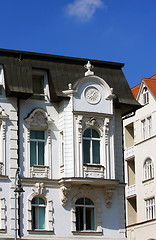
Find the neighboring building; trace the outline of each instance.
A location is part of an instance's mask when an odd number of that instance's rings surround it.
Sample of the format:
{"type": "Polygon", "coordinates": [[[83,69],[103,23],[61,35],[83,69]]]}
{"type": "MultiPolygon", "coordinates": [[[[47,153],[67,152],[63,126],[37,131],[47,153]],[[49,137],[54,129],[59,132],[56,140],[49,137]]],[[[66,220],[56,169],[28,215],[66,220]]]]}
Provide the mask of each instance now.
{"type": "Polygon", "coordinates": [[[124,127],[125,157],[125,173],[127,185],[126,188],[126,198],[127,220],[127,227],[128,239],[133,240],[147,240],[156,239],[156,214],[155,210],[156,192],[156,132],[156,75],[149,78],[143,78],[140,84],[131,89],[134,96],[142,106],[142,108],[138,109],[134,115],[130,117],[130,116],[123,121],[124,127]]]}
{"type": "Polygon", "coordinates": [[[53,240],[66,239],[70,240],[79,239],[90,239],[121,240],[125,239],[125,219],[124,188],[122,134],[122,116],[138,108],[138,104],[133,96],[122,71],[123,64],[92,60],[95,70],[95,76],[89,63],[84,67],[89,59],[81,59],[43,54],[0,49],[0,143],[0,223],[0,239],[14,239],[17,216],[18,235],[24,240],[33,239],[44,239],[53,240]],[[14,188],[20,187],[20,180],[24,191],[16,203],[14,188]],[[17,214],[15,210],[18,204],[17,214]]]}

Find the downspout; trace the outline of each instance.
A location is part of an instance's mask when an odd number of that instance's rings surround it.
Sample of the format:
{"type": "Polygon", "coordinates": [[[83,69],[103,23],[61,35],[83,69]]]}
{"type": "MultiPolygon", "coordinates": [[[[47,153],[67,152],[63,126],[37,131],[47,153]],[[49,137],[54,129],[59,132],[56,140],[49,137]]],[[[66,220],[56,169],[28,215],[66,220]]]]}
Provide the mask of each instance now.
{"type": "MultiPolygon", "coordinates": [[[[18,156],[17,160],[17,164],[20,169],[20,98],[17,97],[17,148],[18,146],[17,152],[17,156],[18,156]]],[[[21,230],[20,215],[21,208],[20,201],[20,194],[18,197],[18,235],[21,239],[21,233],[20,228],[21,230]]]]}
{"type": "MultiPolygon", "coordinates": [[[[121,122],[122,130],[122,146],[123,160],[123,177],[124,177],[123,181],[125,184],[125,166],[124,151],[124,143],[123,128],[123,118],[121,122]]],[[[127,239],[127,225],[126,218],[127,220],[126,213],[126,191],[125,193],[126,189],[124,187],[124,211],[125,225],[125,236],[127,239]]]]}

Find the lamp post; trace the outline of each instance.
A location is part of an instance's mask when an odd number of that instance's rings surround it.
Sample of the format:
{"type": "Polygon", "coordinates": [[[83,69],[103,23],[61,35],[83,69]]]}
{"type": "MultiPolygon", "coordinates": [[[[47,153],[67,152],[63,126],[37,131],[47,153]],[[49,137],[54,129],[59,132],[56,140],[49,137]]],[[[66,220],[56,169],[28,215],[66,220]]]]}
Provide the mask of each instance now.
{"type": "Polygon", "coordinates": [[[16,171],[15,178],[15,188],[14,192],[15,202],[15,229],[14,227],[15,234],[15,238],[13,239],[17,240],[17,229],[18,231],[17,224],[17,201],[19,196],[20,198],[21,193],[24,192],[23,188],[21,186],[21,182],[20,173],[21,171],[19,166],[16,171]]]}

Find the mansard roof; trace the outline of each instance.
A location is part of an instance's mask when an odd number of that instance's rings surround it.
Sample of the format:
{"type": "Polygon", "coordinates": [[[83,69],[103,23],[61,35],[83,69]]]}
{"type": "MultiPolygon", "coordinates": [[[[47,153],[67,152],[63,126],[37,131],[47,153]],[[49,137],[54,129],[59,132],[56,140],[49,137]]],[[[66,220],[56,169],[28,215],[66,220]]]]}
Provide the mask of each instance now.
{"type": "Polygon", "coordinates": [[[110,88],[113,88],[113,92],[117,97],[115,101],[116,106],[122,108],[123,112],[124,113],[138,108],[139,104],[134,98],[128,84],[122,71],[123,63],[120,63],[104,61],[86,59],[70,57],[61,56],[48,54],[27,52],[23,51],[0,49],[0,64],[4,65],[5,83],[7,96],[12,96],[22,98],[29,98],[33,94],[32,79],[32,68],[47,70],[49,83],[51,102],[57,102],[68,97],[62,92],[68,89],[68,85],[69,83],[73,84],[79,79],[83,78],[86,70],[83,66],[88,62],[86,61],[91,61],[91,63],[94,67],[94,71],[95,75],[100,77],[106,81],[110,88]]]}
{"type": "MultiPolygon", "coordinates": [[[[148,88],[155,98],[156,98],[156,74],[148,78],[142,78],[142,81],[140,82],[144,82],[144,83],[148,88]]],[[[141,85],[141,83],[131,89],[134,97],[137,98],[141,85]]]]}

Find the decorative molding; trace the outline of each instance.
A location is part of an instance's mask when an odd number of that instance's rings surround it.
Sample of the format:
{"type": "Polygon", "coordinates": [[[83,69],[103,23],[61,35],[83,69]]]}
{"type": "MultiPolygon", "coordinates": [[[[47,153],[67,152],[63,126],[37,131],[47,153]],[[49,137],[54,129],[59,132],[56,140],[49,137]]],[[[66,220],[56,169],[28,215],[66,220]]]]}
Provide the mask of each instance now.
{"type": "Polygon", "coordinates": [[[61,184],[60,188],[61,192],[61,202],[62,206],[65,206],[67,203],[68,198],[67,197],[69,193],[71,190],[71,185],[69,184],[61,184]]]}
{"type": "Polygon", "coordinates": [[[87,63],[87,64],[84,65],[84,67],[88,70],[85,72],[85,76],[94,75],[94,72],[90,70],[94,68],[93,64],[92,66],[89,60],[87,63]]]}
{"type": "Polygon", "coordinates": [[[82,141],[82,124],[83,116],[79,115],[77,117],[76,115],[76,120],[78,128],[78,138],[80,144],[82,141]]]}
{"type": "Polygon", "coordinates": [[[104,119],[98,119],[94,117],[91,117],[89,120],[85,121],[85,125],[88,127],[95,127],[99,129],[101,134],[101,138],[103,135],[103,131],[104,123],[104,119]]]}
{"type": "Polygon", "coordinates": [[[4,174],[3,173],[3,167],[4,165],[1,161],[0,164],[0,175],[4,174]]]}
{"type": "Polygon", "coordinates": [[[104,123],[105,131],[105,144],[108,145],[109,135],[109,124],[110,120],[107,118],[106,118],[104,123]]]}
{"type": "Polygon", "coordinates": [[[44,195],[46,191],[46,189],[44,183],[36,183],[33,187],[32,189],[35,195],[44,195]]]}
{"type": "Polygon", "coordinates": [[[86,101],[91,104],[96,104],[100,102],[101,98],[101,94],[98,89],[93,86],[88,86],[90,87],[87,87],[84,93],[86,101]]]}
{"type": "Polygon", "coordinates": [[[112,202],[112,198],[114,191],[114,189],[107,188],[104,190],[105,198],[105,203],[107,208],[111,208],[112,202]]]}
{"type": "Polygon", "coordinates": [[[0,230],[1,230],[5,231],[6,229],[6,202],[5,198],[1,198],[0,201],[0,230]]]}
{"type": "Polygon", "coordinates": [[[97,178],[104,178],[104,166],[92,165],[85,165],[83,166],[84,172],[84,177],[97,178]]]}
{"type": "MultiPolygon", "coordinates": [[[[32,189],[32,193],[29,197],[28,202],[28,208],[27,206],[28,212],[28,222],[27,220],[28,225],[27,227],[28,231],[32,231],[32,215],[31,202],[34,197],[38,196],[44,199],[46,203],[46,213],[47,211],[46,220],[46,228],[43,230],[50,232],[50,231],[54,232],[54,228],[53,226],[54,222],[54,218],[53,216],[54,212],[53,201],[50,199],[49,199],[46,188],[44,184],[45,183],[36,183],[33,187],[32,189]]],[[[34,234],[34,231],[33,232],[34,234]]]]}
{"type": "Polygon", "coordinates": [[[36,165],[32,166],[30,168],[30,177],[34,178],[32,177],[39,178],[49,178],[49,166],[39,165],[38,166],[36,165]]]}
{"type": "Polygon", "coordinates": [[[39,130],[42,129],[46,129],[48,128],[48,124],[52,123],[55,121],[53,120],[52,120],[45,110],[38,108],[36,108],[36,109],[32,111],[32,112],[25,120],[26,124],[27,122],[28,128],[30,128],[39,130]]]}
{"type": "MultiPolygon", "coordinates": [[[[0,108],[0,121],[3,120],[4,121],[10,118],[8,116],[5,112],[4,109],[2,109],[1,105],[0,108]]],[[[1,125],[1,121],[0,123],[1,125]]]]}

